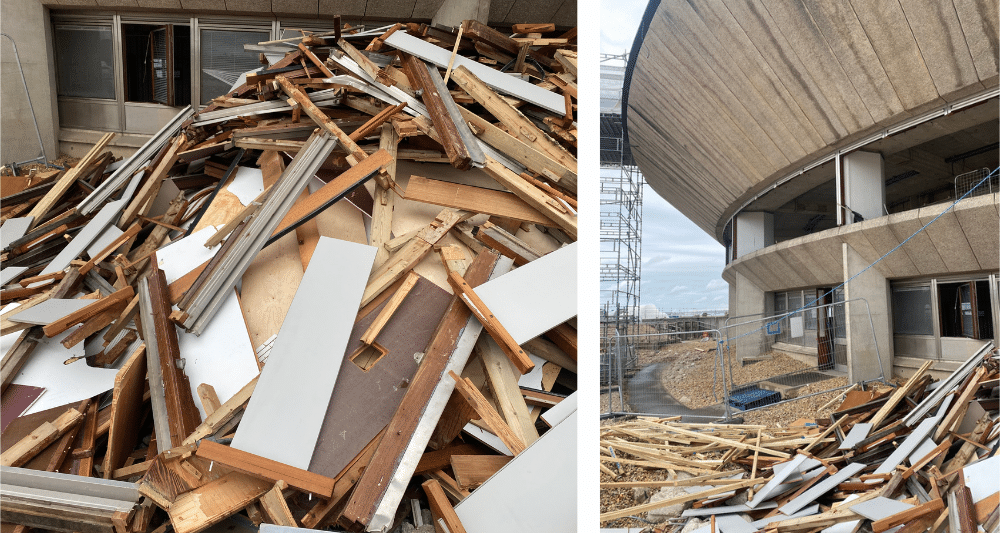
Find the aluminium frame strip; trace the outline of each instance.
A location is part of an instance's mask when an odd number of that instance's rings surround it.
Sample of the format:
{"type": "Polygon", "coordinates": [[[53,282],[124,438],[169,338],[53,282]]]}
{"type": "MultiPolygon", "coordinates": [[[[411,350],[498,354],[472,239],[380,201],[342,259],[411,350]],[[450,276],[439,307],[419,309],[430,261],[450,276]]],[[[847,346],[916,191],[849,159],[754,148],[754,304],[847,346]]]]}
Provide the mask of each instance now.
{"type": "Polygon", "coordinates": [[[992,340],[985,344],[948,377],[929,395],[915,407],[902,420],[907,427],[911,427],[921,419],[962,381],[968,376],[983,358],[985,353],[992,350],[995,346],[992,340]]]}
{"type": "Polygon", "coordinates": [[[199,336],[233,288],[303,191],[324,161],[329,157],[338,143],[337,139],[325,131],[319,130],[308,139],[283,173],[254,218],[240,230],[227,238],[235,239],[232,247],[221,260],[192,299],[183,310],[187,315],[181,325],[199,336]]]}
{"type": "Polygon", "coordinates": [[[485,165],[485,155],[480,145],[479,140],[472,132],[468,124],[464,119],[441,76],[437,67],[422,61],[423,66],[427,71],[429,76],[440,99],[444,106],[469,154],[473,166],[480,169],[485,165]]]}
{"type": "MultiPolygon", "coordinates": [[[[453,351],[439,381],[435,387],[429,400],[421,415],[417,426],[391,477],[387,482],[387,489],[375,506],[375,510],[366,531],[384,531],[393,523],[393,519],[419,461],[455,388],[455,381],[447,377],[450,370],[461,374],[471,355],[474,346],[483,330],[483,326],[471,312],[468,319],[457,340],[453,351]]],[[[513,259],[502,255],[495,265],[489,279],[493,280],[507,273],[513,268],[513,259]]]]}
{"type": "Polygon", "coordinates": [[[369,84],[369,88],[363,89],[371,95],[394,105],[406,101],[408,106],[403,111],[415,115],[430,116],[426,106],[419,100],[411,96],[401,89],[394,86],[386,86],[378,82],[360,67],[355,61],[345,54],[341,58],[332,53],[329,58],[341,67],[362,79],[369,84]],[[391,100],[388,100],[373,92],[380,92],[391,100]]]}
{"type": "Polygon", "coordinates": [[[142,278],[139,282],[138,290],[140,323],[142,336],[144,341],[147,361],[147,374],[150,393],[150,400],[154,425],[154,432],[158,445],[165,449],[170,449],[175,446],[172,442],[165,396],[165,389],[159,357],[159,352],[154,322],[152,301],[147,278],[142,278]]]}
{"type": "Polygon", "coordinates": [[[41,471],[18,467],[2,466],[0,470],[4,485],[13,485],[44,490],[77,494],[113,500],[128,501],[137,501],[140,497],[137,484],[133,483],[52,472],[41,471]]]}
{"type": "MultiPolygon", "coordinates": [[[[285,111],[292,109],[285,99],[279,99],[210,111],[199,115],[197,120],[193,122],[192,126],[197,127],[214,124],[239,117],[266,114],[285,111]]],[[[314,104],[318,106],[325,106],[340,105],[342,98],[341,94],[336,94],[339,89],[327,89],[309,94],[314,104]]],[[[330,82],[348,85],[342,81],[337,80],[330,82]]],[[[348,78],[345,76],[339,76],[336,78],[348,78]]]]}
{"type": "Polygon", "coordinates": [[[129,158],[115,170],[113,174],[85,198],[77,207],[77,211],[83,215],[88,215],[92,213],[118,190],[133,174],[150,160],[179,131],[184,122],[194,115],[194,108],[189,104],[180,111],[129,158]]]}

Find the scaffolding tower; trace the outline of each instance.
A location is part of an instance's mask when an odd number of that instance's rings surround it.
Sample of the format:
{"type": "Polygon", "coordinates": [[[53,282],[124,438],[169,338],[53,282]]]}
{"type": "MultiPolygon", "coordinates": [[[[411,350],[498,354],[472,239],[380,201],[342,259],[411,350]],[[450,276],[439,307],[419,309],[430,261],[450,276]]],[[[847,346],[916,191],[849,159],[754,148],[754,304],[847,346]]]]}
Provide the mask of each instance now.
{"type": "Polygon", "coordinates": [[[612,348],[616,331],[622,335],[638,333],[641,261],[642,194],[644,181],[625,140],[622,116],[622,89],[628,63],[628,53],[617,55],[602,54],[601,60],[600,175],[600,224],[601,258],[600,274],[602,309],[602,374],[613,367],[627,371],[637,368],[637,356],[634,345],[628,343],[612,348]],[[621,357],[620,363],[611,364],[610,355],[613,351],[621,357]]]}

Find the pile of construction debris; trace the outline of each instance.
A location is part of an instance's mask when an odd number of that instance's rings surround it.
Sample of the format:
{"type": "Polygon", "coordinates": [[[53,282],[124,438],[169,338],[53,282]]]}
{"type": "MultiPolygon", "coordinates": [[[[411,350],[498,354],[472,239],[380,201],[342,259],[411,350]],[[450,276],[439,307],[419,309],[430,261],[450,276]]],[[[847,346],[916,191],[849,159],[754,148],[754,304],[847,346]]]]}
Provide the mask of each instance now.
{"type": "Polygon", "coordinates": [[[261,525],[377,531],[429,525],[424,509],[451,531],[497,531],[515,523],[546,531],[575,525],[576,243],[575,31],[555,35],[553,25],[518,25],[511,36],[469,20],[455,32],[409,23],[374,32],[339,25],[331,33],[257,44],[271,64],[242,77],[233,90],[197,113],[187,107],[130,157],[116,161],[106,149],[114,134],[107,134],[76,165],[66,170],[3,178],[2,272],[3,390],[2,521],[7,525],[75,532],[194,532],[261,525]]]}
{"type": "Polygon", "coordinates": [[[997,531],[1000,490],[1000,439],[998,383],[1000,360],[991,341],[943,380],[934,380],[929,373],[930,360],[897,389],[880,392],[851,389],[829,420],[804,420],[787,428],[759,425],[694,424],[673,419],[639,418],[601,426],[602,524],[619,527],[636,524],[635,519],[659,524],[649,530],[699,532],[810,531],[851,532],[858,531],[953,532],[997,531]],[[643,480],[624,481],[626,472],[643,480]],[[644,470],[644,476],[635,476],[636,467],[644,470]]]}

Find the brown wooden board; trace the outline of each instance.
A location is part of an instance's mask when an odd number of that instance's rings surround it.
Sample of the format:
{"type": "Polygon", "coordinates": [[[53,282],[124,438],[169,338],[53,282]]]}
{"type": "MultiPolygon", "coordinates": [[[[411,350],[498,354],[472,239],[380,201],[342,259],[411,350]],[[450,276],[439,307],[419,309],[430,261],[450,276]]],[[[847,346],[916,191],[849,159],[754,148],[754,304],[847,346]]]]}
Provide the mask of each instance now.
{"type": "MultiPolygon", "coordinates": [[[[345,356],[312,459],[308,470],[333,478],[389,423],[418,368],[413,354],[424,351],[451,300],[451,295],[424,278],[420,278],[400,306],[379,333],[376,340],[388,352],[366,372],[345,356]]],[[[352,331],[346,352],[348,356],[362,345],[360,338],[386,304],[386,300],[356,322],[352,331]]]]}
{"type": "MultiPolygon", "coordinates": [[[[5,451],[16,443],[22,438],[30,433],[42,423],[53,421],[68,409],[77,407],[79,402],[72,403],[16,418],[9,424],[0,437],[0,451],[5,451]]],[[[49,461],[57,451],[53,445],[43,450],[22,467],[37,470],[45,470],[49,461]]]]}

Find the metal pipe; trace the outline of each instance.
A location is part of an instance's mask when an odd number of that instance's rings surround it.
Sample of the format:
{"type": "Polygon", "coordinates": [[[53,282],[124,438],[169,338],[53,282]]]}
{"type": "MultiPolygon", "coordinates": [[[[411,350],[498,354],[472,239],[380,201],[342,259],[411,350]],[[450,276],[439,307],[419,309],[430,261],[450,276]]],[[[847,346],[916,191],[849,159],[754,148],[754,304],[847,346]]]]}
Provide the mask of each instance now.
{"type": "Polygon", "coordinates": [[[37,137],[42,154],[41,156],[36,158],[19,163],[17,165],[28,163],[35,161],[40,161],[44,164],[48,160],[40,133],[39,127],[35,115],[28,87],[23,73],[23,69],[20,62],[16,44],[12,37],[5,33],[0,33],[0,35],[8,38],[12,44],[16,60],[24,89],[28,100],[29,108],[35,128],[37,137]]]}

